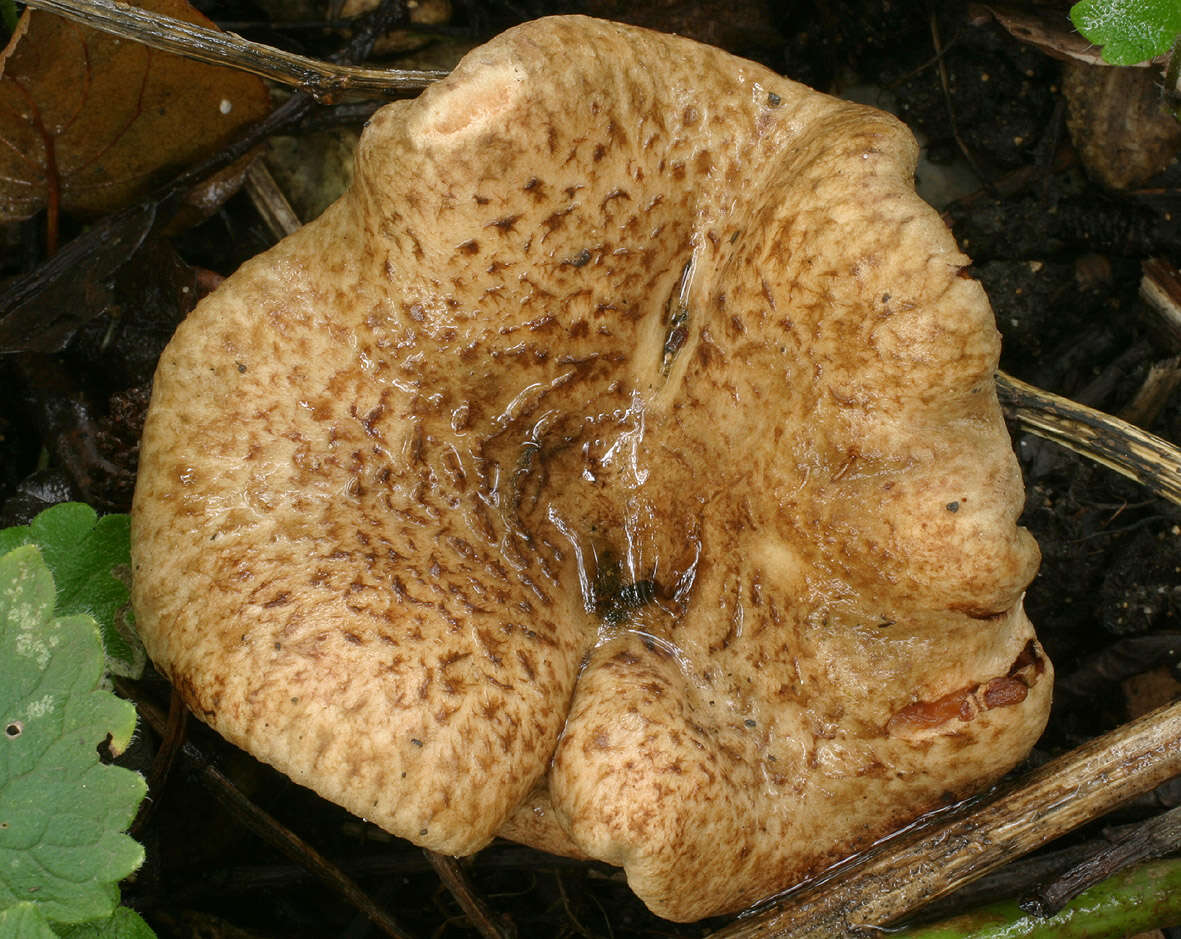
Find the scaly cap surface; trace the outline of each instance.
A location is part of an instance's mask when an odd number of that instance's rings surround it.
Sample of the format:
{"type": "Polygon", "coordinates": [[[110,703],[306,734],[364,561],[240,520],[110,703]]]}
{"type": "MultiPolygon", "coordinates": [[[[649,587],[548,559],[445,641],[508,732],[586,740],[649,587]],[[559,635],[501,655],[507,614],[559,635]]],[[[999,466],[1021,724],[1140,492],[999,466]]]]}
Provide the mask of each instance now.
{"type": "Polygon", "coordinates": [[[936,213],[913,194],[914,140],[893,117],[819,94],[713,48],[617,24],[567,16],[528,23],[473,51],[445,82],[375,114],[361,142],[353,188],[319,219],[242,268],[189,316],[160,360],[133,515],[136,615],[150,654],[197,713],[227,738],[359,815],[437,852],[470,854],[496,834],[625,866],[634,890],[659,915],[684,920],[735,909],[782,888],[924,811],[997,778],[1033,745],[1048,712],[1051,675],[1019,603],[1038,561],[1032,538],[1016,526],[1022,488],[991,382],[999,345],[987,299],[936,213]]]}

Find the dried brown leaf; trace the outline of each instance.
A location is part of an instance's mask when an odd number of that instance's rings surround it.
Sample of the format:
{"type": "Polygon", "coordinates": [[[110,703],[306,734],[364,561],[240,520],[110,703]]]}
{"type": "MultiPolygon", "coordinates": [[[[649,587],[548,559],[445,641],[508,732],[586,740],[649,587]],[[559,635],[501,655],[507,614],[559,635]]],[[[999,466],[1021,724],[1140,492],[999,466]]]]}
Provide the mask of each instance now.
{"type": "MultiPolygon", "coordinates": [[[[105,212],[130,202],[165,175],[219,149],[239,128],[264,116],[270,108],[264,84],[255,76],[193,62],[104,34],[43,12],[31,12],[23,36],[19,30],[0,58],[0,220],[25,219],[47,205],[59,204],[63,211],[105,212]]],[[[184,0],[147,0],[139,5],[193,23],[212,25],[184,0]]]]}

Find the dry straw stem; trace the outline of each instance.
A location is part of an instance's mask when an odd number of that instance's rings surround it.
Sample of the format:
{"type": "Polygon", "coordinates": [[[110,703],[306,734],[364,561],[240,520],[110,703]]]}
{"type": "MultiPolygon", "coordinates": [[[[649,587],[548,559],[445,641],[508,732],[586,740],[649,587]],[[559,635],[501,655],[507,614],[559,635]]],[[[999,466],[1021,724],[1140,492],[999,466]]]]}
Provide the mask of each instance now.
{"type": "Polygon", "coordinates": [[[715,939],[828,939],[864,935],[1111,810],[1119,804],[1181,773],[1181,702],[1174,702],[1064,755],[1034,772],[1020,785],[947,822],[918,829],[890,840],[861,860],[808,887],[785,896],[767,910],[737,922],[714,934],[715,939]]]}
{"type": "Polygon", "coordinates": [[[247,172],[246,185],[247,192],[256,211],[277,241],[301,228],[302,223],[279,187],[263,161],[254,161],[247,172]]]}
{"type": "Polygon", "coordinates": [[[1150,313],[1150,325],[1167,348],[1174,352],[1181,352],[1181,270],[1161,258],[1152,258],[1143,262],[1141,283],[1139,292],[1150,313]]]}
{"type": "Polygon", "coordinates": [[[1164,440],[1120,419],[1034,387],[1003,373],[997,373],[997,385],[1001,401],[1009,415],[1030,432],[1053,441],[1138,482],[1156,494],[1181,505],[1181,450],[1164,440]]]}
{"type": "Polygon", "coordinates": [[[54,13],[92,28],[133,40],[158,49],[217,66],[233,67],[288,85],[298,87],[319,99],[331,98],[345,92],[386,94],[420,90],[446,75],[446,71],[380,69],[339,65],[297,55],[243,39],[235,34],[206,28],[110,0],[29,0],[28,7],[54,13]]]}

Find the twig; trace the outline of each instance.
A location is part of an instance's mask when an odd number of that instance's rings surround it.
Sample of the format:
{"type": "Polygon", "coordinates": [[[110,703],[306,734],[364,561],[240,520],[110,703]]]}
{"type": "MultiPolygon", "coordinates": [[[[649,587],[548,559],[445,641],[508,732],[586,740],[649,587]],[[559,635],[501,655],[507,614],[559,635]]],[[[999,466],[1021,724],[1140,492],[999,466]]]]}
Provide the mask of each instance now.
{"type": "Polygon", "coordinates": [[[476,892],[456,858],[428,850],[423,850],[431,865],[442,882],[465,913],[469,922],[484,939],[515,939],[516,931],[511,925],[505,926],[476,892]]]}
{"type": "Polygon", "coordinates": [[[1025,858],[1011,862],[939,899],[922,906],[913,917],[907,917],[907,925],[924,925],[960,916],[964,911],[999,903],[1014,903],[1013,898],[1027,892],[1031,883],[1039,883],[1059,874],[1080,863],[1107,842],[1089,840],[1082,844],[1047,852],[1040,852],[1025,858]]]}
{"type": "MultiPolygon", "coordinates": [[[[199,905],[211,896],[224,897],[277,889],[293,889],[312,883],[316,879],[304,866],[290,863],[246,864],[215,868],[201,864],[199,877],[189,877],[182,871],[178,879],[183,882],[170,887],[166,901],[172,906],[199,905]]],[[[355,857],[355,851],[336,863],[352,879],[397,880],[408,875],[424,875],[433,869],[424,853],[409,843],[396,840],[391,835],[392,846],[378,853],[355,857]]],[[[536,850],[506,843],[481,853],[478,863],[481,871],[510,872],[522,879],[544,868],[556,874],[564,870],[586,871],[588,865],[586,861],[544,854],[536,850]]],[[[1026,876],[1021,885],[1002,894],[992,894],[987,899],[1012,895],[1037,878],[1026,876]]],[[[134,902],[152,902],[144,894],[137,894],[134,902]]],[[[1067,864],[1060,864],[1055,870],[1064,870],[1067,864]]],[[[1070,859],[1082,860],[1084,853],[1070,859]]]]}
{"type": "Polygon", "coordinates": [[[1163,409],[1175,390],[1181,383],[1181,356],[1173,356],[1153,363],[1133,399],[1120,412],[1119,417],[1135,425],[1145,427],[1150,426],[1163,409]]]}
{"type": "Polygon", "coordinates": [[[1079,894],[1109,877],[1135,864],[1160,857],[1181,847],[1181,807],[1166,812],[1139,825],[1115,842],[1093,853],[1089,858],[1059,874],[1042,886],[1032,896],[1020,902],[1021,909],[1047,918],[1057,913],[1079,894]]]}
{"type": "Polygon", "coordinates": [[[299,229],[302,223],[273,177],[262,161],[256,161],[251,164],[246,176],[246,191],[252,203],[268,229],[277,241],[299,229]]]}
{"type": "MultiPolygon", "coordinates": [[[[107,281],[161,225],[169,220],[191,187],[240,158],[272,134],[298,123],[314,109],[312,94],[301,90],[292,95],[261,121],[245,129],[229,145],[153,190],[142,202],[108,215],[68,244],[50,260],[8,284],[0,292],[0,353],[30,351],[53,352],[61,349],[77,327],[86,321],[77,317],[78,309],[93,309],[95,316],[104,309],[93,301],[93,285],[107,281]]],[[[45,5],[83,5],[92,3],[114,11],[136,15],[145,12],[106,0],[45,0],[45,5]]],[[[369,44],[372,35],[360,35],[356,44],[369,44]]],[[[192,25],[162,17],[179,28],[192,25]]],[[[339,67],[318,62],[330,71],[339,67]]]]}
{"type": "Polygon", "coordinates": [[[149,797],[144,800],[127,833],[137,840],[160,803],[160,796],[186,736],[188,712],[178,692],[173,688],[166,723],[161,733],[161,740],[147,780],[149,797]]]}
{"type": "MultiPolygon", "coordinates": [[[[385,910],[378,906],[358,884],[309,844],[243,794],[230,780],[214,767],[206,763],[200,770],[200,781],[238,821],[273,847],[309,870],[323,883],[369,918],[372,923],[385,934],[396,939],[412,939],[385,910]]],[[[190,745],[186,745],[185,756],[199,760],[200,754],[189,754],[190,745]]]]}
{"type": "MultiPolygon", "coordinates": [[[[1030,884],[1046,883],[1131,835],[1145,823],[1139,822],[1103,828],[1102,836],[1051,851],[1040,851],[1028,857],[1009,863],[931,903],[924,904],[914,917],[908,917],[905,925],[914,927],[961,916],[965,912],[987,905],[1016,902],[1012,899],[1028,892],[1030,884]]],[[[1167,782],[1146,793],[1138,796],[1121,806],[1119,812],[1126,813],[1140,803],[1164,796],[1171,783],[1167,782]]],[[[1149,811],[1167,811],[1168,803],[1157,802],[1149,811]]],[[[1181,782],[1180,776],[1170,782],[1181,782]]]]}
{"type": "Polygon", "coordinates": [[[152,47],[213,65],[231,67],[300,88],[319,100],[330,99],[345,91],[386,95],[420,90],[448,73],[440,70],[377,69],[335,64],[290,53],[227,33],[109,0],[28,0],[27,6],[51,12],[93,28],[139,42],[152,47]]]}
{"type": "Polygon", "coordinates": [[[1136,481],[1157,494],[1175,503],[1181,504],[1181,450],[1164,440],[1120,419],[1026,384],[1002,372],[997,372],[997,385],[1000,398],[1010,416],[1032,433],[1055,442],[1136,481]]]}
{"type": "Polygon", "coordinates": [[[944,49],[940,36],[937,11],[931,10],[929,21],[929,27],[936,56],[936,63],[950,128],[957,145],[972,171],[986,188],[991,189],[991,183],[963,138],[960,132],[951,93],[950,82],[947,66],[943,53],[944,49]]]}
{"type": "MultiPolygon", "coordinates": [[[[369,918],[372,923],[386,935],[398,939],[411,939],[410,935],[353,880],[309,844],[246,796],[190,742],[181,745],[181,755],[195,771],[196,777],[221,805],[243,825],[263,840],[306,869],[343,899],[369,918]]],[[[167,720],[162,711],[149,701],[129,682],[115,678],[116,685],[122,694],[133,701],[140,716],[161,736],[166,732],[167,720]]]]}
{"type": "Polygon", "coordinates": [[[329,59],[332,64],[353,66],[368,59],[372,53],[378,39],[396,25],[406,22],[409,18],[406,0],[379,0],[378,5],[360,18],[359,22],[363,24],[357,29],[345,48],[332,55],[329,59]]]}
{"type": "Polygon", "coordinates": [[[560,872],[555,872],[555,881],[558,888],[563,909],[573,929],[585,939],[595,939],[593,934],[589,932],[576,915],[571,905],[569,895],[560,872]]]}
{"type": "Polygon", "coordinates": [[[1028,776],[1023,784],[950,821],[899,835],[863,858],[820,880],[784,896],[769,909],[734,923],[715,934],[716,939],[834,939],[859,935],[862,930],[880,927],[1091,820],[1100,817],[1115,806],[1181,772],[1181,701],[1150,713],[1055,760],[1028,776]]]}
{"type": "Polygon", "coordinates": [[[1152,258],[1142,262],[1142,275],[1139,292],[1150,311],[1149,323],[1170,347],[1174,353],[1181,352],[1181,271],[1162,258],[1152,258]]]}

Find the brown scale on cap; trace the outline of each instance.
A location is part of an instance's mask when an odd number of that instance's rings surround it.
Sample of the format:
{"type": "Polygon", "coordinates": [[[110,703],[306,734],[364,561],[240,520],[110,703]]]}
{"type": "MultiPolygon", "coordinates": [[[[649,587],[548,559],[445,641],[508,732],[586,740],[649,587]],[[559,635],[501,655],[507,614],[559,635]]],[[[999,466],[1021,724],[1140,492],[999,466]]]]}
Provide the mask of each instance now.
{"type": "Polygon", "coordinates": [[[133,515],[136,614],[150,653],[196,713],[226,737],[359,815],[433,850],[466,855],[498,835],[624,866],[634,889],[657,914],[685,920],[739,908],[788,885],[922,812],[996,779],[1028,751],[1046,719],[1052,678],[1019,602],[1038,560],[1032,539],[1015,525],[1023,494],[991,382],[999,345],[988,303],[944,225],[911,189],[915,143],[894,118],[816,93],[708,46],[576,16],[531,22],[472,52],[444,83],[375,114],[361,142],[353,188],[318,220],[246,265],[188,317],[160,362],[133,515]]]}

